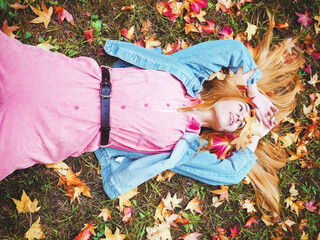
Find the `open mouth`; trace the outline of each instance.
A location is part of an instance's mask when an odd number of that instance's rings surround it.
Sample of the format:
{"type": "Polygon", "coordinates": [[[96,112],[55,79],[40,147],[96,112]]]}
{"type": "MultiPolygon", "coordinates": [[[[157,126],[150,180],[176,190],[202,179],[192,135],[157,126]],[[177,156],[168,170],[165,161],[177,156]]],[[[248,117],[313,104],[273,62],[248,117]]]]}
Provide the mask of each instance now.
{"type": "Polygon", "coordinates": [[[233,113],[232,115],[230,111],[229,116],[229,125],[231,126],[233,124],[234,120],[233,113]]]}

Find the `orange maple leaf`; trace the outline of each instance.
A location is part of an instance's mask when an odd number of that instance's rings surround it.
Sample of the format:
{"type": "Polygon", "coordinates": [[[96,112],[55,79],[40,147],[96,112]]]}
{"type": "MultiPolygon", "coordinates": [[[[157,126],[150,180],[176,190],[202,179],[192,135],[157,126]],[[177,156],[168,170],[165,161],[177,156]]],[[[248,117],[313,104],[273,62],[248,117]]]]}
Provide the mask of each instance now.
{"type": "Polygon", "coordinates": [[[109,219],[108,218],[112,219],[110,213],[110,211],[106,208],[104,209],[102,209],[101,212],[98,217],[102,217],[105,222],[109,219]]]}
{"type": "Polygon", "coordinates": [[[129,199],[130,199],[134,196],[138,194],[137,187],[128,192],[118,197],[119,201],[119,210],[122,211],[123,211],[123,206],[125,205],[129,207],[133,205],[132,204],[129,199]]]}
{"type": "Polygon", "coordinates": [[[93,230],[94,233],[94,228],[95,228],[91,222],[89,224],[85,224],[85,226],[82,230],[73,240],[89,240],[91,236],[93,230]]]}
{"type": "Polygon", "coordinates": [[[23,212],[28,213],[33,213],[39,211],[39,209],[42,207],[37,207],[38,201],[37,199],[33,199],[35,200],[32,202],[23,189],[23,193],[21,199],[22,200],[18,200],[13,198],[12,199],[16,205],[16,207],[19,213],[23,212]]]}
{"type": "Polygon", "coordinates": [[[228,200],[226,201],[229,202],[228,195],[228,186],[221,185],[220,187],[222,188],[217,190],[211,191],[210,192],[217,194],[221,195],[220,196],[219,201],[220,201],[224,199],[228,200]]]}
{"type": "Polygon", "coordinates": [[[253,223],[258,224],[258,222],[256,220],[257,217],[255,216],[251,216],[250,218],[246,223],[244,227],[251,227],[251,226],[253,223]]]}
{"type": "Polygon", "coordinates": [[[38,9],[30,5],[31,9],[40,17],[38,17],[29,22],[34,23],[41,23],[43,22],[45,26],[46,29],[51,19],[52,13],[53,13],[53,9],[51,5],[49,9],[50,10],[48,10],[42,0],[42,4],[41,7],[43,11],[41,11],[38,9]]]}
{"type": "Polygon", "coordinates": [[[8,23],[6,18],[3,23],[3,27],[0,29],[3,33],[12,38],[16,38],[17,37],[14,33],[13,35],[13,32],[18,30],[21,27],[17,26],[10,26],[9,28],[8,23]]]}
{"type": "Polygon", "coordinates": [[[10,4],[10,7],[15,9],[16,10],[20,9],[24,9],[28,7],[28,5],[22,5],[17,1],[16,0],[14,4],[10,4]]]}
{"type": "Polygon", "coordinates": [[[144,35],[151,30],[152,30],[151,23],[152,22],[148,19],[142,23],[141,32],[143,32],[144,35]]]}
{"type": "Polygon", "coordinates": [[[65,19],[73,25],[75,25],[74,22],[72,15],[63,8],[62,7],[58,7],[54,6],[55,10],[54,14],[52,15],[58,14],[58,23],[61,24],[61,22],[65,19]]]}
{"type": "Polygon", "coordinates": [[[185,26],[185,34],[188,34],[190,32],[199,32],[199,31],[194,25],[194,23],[189,23],[191,24],[186,23],[185,26]]]}
{"type": "Polygon", "coordinates": [[[127,38],[128,40],[132,40],[134,37],[134,31],[135,27],[133,26],[131,26],[129,30],[125,28],[121,29],[121,33],[123,37],[127,38]]]}
{"type": "Polygon", "coordinates": [[[248,41],[245,45],[248,50],[253,58],[255,59],[258,53],[259,49],[259,45],[257,45],[254,49],[252,46],[248,41]]]}
{"type": "Polygon", "coordinates": [[[120,231],[117,227],[115,232],[113,235],[112,232],[106,225],[105,228],[105,237],[107,238],[102,238],[99,240],[122,240],[126,238],[126,235],[122,234],[120,234],[120,231]]]}
{"type": "Polygon", "coordinates": [[[133,4],[129,6],[125,6],[121,7],[121,11],[125,11],[134,9],[135,7],[135,5],[133,4]]]}
{"type": "Polygon", "coordinates": [[[197,197],[191,200],[188,204],[185,210],[191,209],[190,210],[191,212],[194,216],[194,212],[192,211],[195,211],[203,215],[203,213],[199,204],[202,203],[204,203],[204,201],[199,201],[198,199],[198,195],[197,197]]]}
{"type": "Polygon", "coordinates": [[[24,234],[24,238],[26,238],[30,240],[33,240],[34,238],[38,239],[42,239],[46,238],[43,232],[42,231],[42,227],[39,223],[40,221],[40,217],[39,217],[36,222],[33,223],[28,231],[24,234]]]}

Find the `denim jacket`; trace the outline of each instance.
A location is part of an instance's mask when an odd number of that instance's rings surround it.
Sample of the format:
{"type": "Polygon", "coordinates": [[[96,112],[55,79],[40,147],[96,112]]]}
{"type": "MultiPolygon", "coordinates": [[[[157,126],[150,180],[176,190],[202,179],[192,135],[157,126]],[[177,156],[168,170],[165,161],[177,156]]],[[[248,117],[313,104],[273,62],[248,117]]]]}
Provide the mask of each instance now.
{"type": "MultiPolygon", "coordinates": [[[[256,162],[257,158],[253,152],[249,149],[237,151],[227,159],[219,160],[215,154],[211,154],[209,151],[196,153],[200,144],[200,140],[198,134],[186,132],[183,136],[177,143],[171,152],[151,155],[110,148],[100,148],[94,152],[101,165],[101,172],[104,190],[110,198],[115,198],[127,192],[160,173],[165,170],[169,169],[175,172],[195,179],[211,185],[215,185],[236,184],[244,178],[256,162]]],[[[202,89],[203,82],[214,72],[220,71],[222,67],[226,67],[235,72],[242,66],[244,74],[250,70],[257,69],[248,81],[249,85],[255,82],[261,77],[261,73],[258,69],[253,59],[248,51],[242,43],[235,40],[226,40],[212,41],[201,43],[179,51],[171,55],[164,55],[160,48],[154,49],[145,49],[131,43],[121,42],[113,40],[108,40],[104,48],[107,53],[120,59],[113,67],[123,67],[136,66],[147,69],[152,69],[166,71],[172,74],[182,82],[191,96],[195,97],[202,89]]],[[[202,144],[206,144],[205,140],[202,144]]]]}

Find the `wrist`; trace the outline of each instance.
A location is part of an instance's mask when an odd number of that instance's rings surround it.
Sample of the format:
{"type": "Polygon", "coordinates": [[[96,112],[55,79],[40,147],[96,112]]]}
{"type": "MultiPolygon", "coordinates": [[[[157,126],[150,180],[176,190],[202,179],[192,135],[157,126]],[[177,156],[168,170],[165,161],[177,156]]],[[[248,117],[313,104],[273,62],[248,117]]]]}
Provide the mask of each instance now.
{"type": "Polygon", "coordinates": [[[257,87],[256,83],[254,83],[247,87],[247,96],[252,98],[257,96],[259,93],[259,91],[257,87]]]}

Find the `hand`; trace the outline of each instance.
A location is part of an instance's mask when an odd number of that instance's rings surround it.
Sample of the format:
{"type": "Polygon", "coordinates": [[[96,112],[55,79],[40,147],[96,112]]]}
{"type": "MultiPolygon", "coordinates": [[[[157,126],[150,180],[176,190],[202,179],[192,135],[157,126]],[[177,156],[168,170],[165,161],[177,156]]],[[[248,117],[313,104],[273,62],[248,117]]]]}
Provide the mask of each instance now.
{"type": "Polygon", "coordinates": [[[263,93],[258,92],[256,96],[252,99],[252,102],[255,106],[256,115],[259,121],[262,121],[265,126],[270,129],[274,127],[277,123],[275,122],[274,115],[278,113],[278,109],[271,103],[267,97],[262,94],[263,93]]]}

